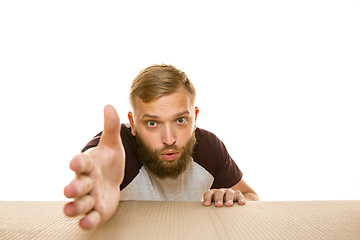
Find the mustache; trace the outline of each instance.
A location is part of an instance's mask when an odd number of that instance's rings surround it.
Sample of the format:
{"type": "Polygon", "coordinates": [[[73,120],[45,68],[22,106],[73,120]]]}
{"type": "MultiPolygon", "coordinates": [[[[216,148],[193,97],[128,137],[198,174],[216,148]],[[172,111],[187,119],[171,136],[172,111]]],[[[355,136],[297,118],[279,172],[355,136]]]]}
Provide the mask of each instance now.
{"type": "Polygon", "coordinates": [[[157,152],[163,152],[171,150],[175,151],[180,152],[184,149],[182,148],[180,148],[173,144],[174,145],[169,145],[164,147],[157,152]]]}

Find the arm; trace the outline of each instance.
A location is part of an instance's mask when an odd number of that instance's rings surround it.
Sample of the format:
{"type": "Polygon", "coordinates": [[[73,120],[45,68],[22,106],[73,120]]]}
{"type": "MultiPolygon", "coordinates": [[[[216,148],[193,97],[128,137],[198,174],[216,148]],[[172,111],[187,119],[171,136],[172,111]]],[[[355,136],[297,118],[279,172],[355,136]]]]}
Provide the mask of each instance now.
{"type": "Polygon", "coordinates": [[[246,201],[258,201],[260,200],[258,195],[257,194],[247,183],[244,179],[241,179],[238,183],[231,188],[231,189],[235,190],[239,190],[242,194],[244,197],[246,201]]]}

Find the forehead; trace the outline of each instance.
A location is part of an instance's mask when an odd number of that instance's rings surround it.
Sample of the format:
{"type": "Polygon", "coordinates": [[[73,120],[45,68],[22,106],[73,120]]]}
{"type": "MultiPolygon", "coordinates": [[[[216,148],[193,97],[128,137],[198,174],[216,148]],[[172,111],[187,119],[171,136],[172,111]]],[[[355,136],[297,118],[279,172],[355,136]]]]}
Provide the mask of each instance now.
{"type": "Polygon", "coordinates": [[[140,119],[146,116],[152,116],[162,118],[172,117],[186,112],[191,113],[191,109],[194,108],[193,104],[191,100],[189,92],[184,88],[180,88],[173,93],[162,96],[152,101],[146,103],[142,101],[138,96],[136,99],[136,107],[134,110],[135,117],[140,119]]]}

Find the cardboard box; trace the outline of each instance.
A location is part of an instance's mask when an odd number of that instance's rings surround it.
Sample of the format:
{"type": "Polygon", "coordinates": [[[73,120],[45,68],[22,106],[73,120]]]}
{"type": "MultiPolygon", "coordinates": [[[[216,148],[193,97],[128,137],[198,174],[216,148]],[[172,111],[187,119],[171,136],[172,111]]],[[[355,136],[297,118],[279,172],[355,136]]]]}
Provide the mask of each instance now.
{"type": "Polygon", "coordinates": [[[244,207],[236,204],[232,207],[204,207],[201,202],[163,202],[141,201],[125,201],[119,203],[117,211],[109,221],[95,229],[90,231],[81,230],[78,225],[79,218],[68,218],[62,212],[64,202],[0,202],[0,239],[44,239],[48,240],[65,239],[170,239],[258,239],[360,239],[360,201],[319,201],[297,202],[248,202],[244,207]]]}

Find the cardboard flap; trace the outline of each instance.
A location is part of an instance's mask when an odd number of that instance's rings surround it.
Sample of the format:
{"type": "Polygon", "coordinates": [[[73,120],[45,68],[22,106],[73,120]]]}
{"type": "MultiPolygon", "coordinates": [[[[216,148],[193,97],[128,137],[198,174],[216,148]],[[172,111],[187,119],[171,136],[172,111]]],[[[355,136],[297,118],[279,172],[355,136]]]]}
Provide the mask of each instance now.
{"type": "Polygon", "coordinates": [[[139,239],[255,239],[360,239],[360,201],[320,201],[298,202],[248,202],[244,207],[236,204],[232,207],[204,207],[201,202],[163,202],[141,201],[124,201],[119,203],[118,209],[111,219],[104,224],[91,231],[81,230],[78,225],[79,218],[67,218],[62,211],[64,202],[0,202],[1,215],[0,220],[0,239],[139,239]]]}

